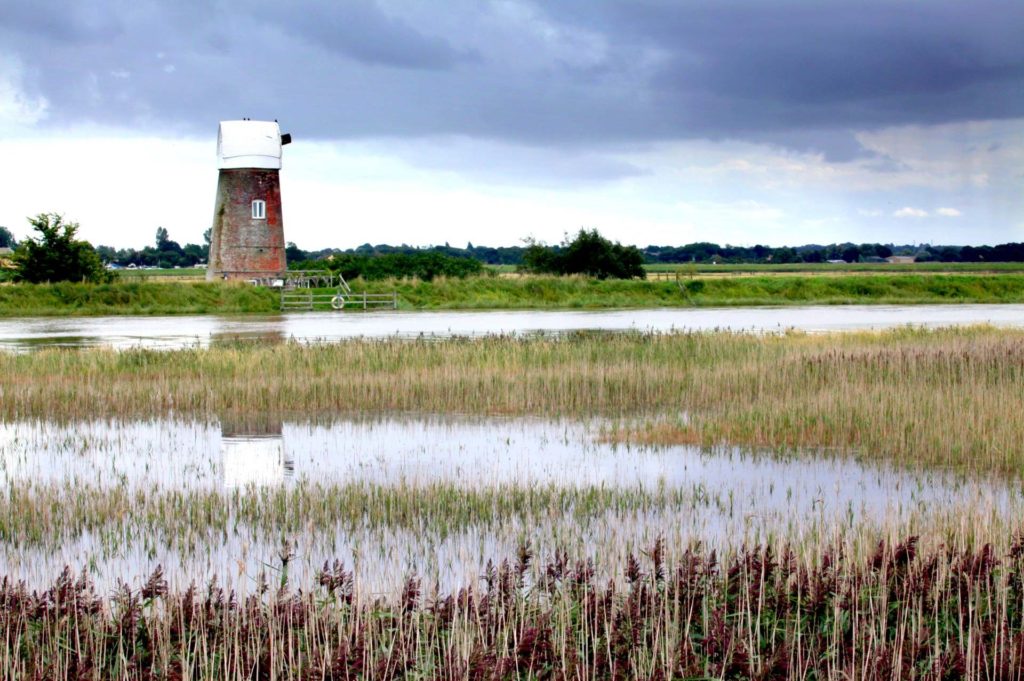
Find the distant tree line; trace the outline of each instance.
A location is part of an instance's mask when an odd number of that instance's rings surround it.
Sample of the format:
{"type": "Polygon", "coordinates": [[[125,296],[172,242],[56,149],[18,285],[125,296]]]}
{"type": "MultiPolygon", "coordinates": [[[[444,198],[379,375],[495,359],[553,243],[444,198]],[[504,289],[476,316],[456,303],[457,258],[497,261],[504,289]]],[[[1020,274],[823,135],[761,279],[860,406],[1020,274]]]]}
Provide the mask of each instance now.
{"type": "Polygon", "coordinates": [[[849,263],[882,261],[892,256],[912,256],[919,262],[1024,262],[1024,243],[1007,243],[994,246],[902,245],[871,243],[845,243],[825,245],[809,244],[797,247],[739,246],[723,246],[708,242],[699,242],[681,246],[648,246],[642,250],[647,263],[721,262],[726,263],[816,263],[834,261],[843,261],[849,263]]]}
{"type": "MultiPolygon", "coordinates": [[[[826,245],[810,244],[795,247],[745,246],[720,245],[712,242],[697,242],[681,246],[666,246],[650,245],[636,248],[644,263],[710,263],[714,262],[740,264],[777,263],[821,263],[831,261],[856,262],[879,262],[891,256],[913,256],[919,262],[1024,262],[1024,243],[1008,243],[991,246],[969,246],[916,244],[840,243],[826,245]]],[[[474,259],[488,265],[506,265],[531,267],[527,255],[537,244],[528,241],[525,246],[487,247],[468,244],[464,249],[447,244],[423,247],[405,245],[367,244],[351,249],[303,250],[289,242],[287,253],[289,263],[318,260],[343,255],[357,255],[371,257],[393,254],[414,255],[424,253],[437,253],[456,258],[474,259]]],[[[557,254],[564,248],[564,244],[545,247],[557,254]]]]}
{"type": "MultiPolygon", "coordinates": [[[[1024,243],[1011,242],[990,246],[966,246],[919,244],[839,243],[826,245],[810,244],[795,247],[743,246],[721,245],[711,242],[697,242],[680,246],[626,246],[606,240],[595,230],[581,229],[571,240],[568,234],[561,244],[549,246],[529,240],[522,246],[490,247],[467,244],[464,249],[448,244],[424,247],[364,244],[352,249],[303,250],[291,241],[286,246],[286,257],[291,269],[328,269],[349,278],[380,279],[414,277],[428,281],[438,276],[463,277],[483,272],[484,265],[514,265],[521,271],[628,278],[644,276],[643,263],[763,263],[880,262],[891,256],[912,256],[919,262],[1024,262],[1024,243]]],[[[204,244],[178,244],[162,226],[156,229],[154,245],[138,249],[120,249],[102,245],[95,248],[76,238],[78,223],[64,221],[63,216],[51,213],[28,218],[36,235],[17,242],[11,230],[0,226],[0,248],[16,249],[7,262],[15,268],[0,272],[0,277],[32,281],[84,280],[101,282],[110,278],[103,266],[140,267],[190,267],[208,261],[211,229],[204,232],[204,244]]]]}
{"type": "Polygon", "coordinates": [[[101,245],[96,247],[96,251],[104,262],[123,267],[157,267],[161,268],[192,267],[208,260],[211,229],[204,231],[204,241],[202,245],[189,243],[183,246],[171,239],[167,229],[158,226],[155,236],[155,245],[137,249],[126,248],[122,249],[101,245]]]}
{"type": "Polygon", "coordinates": [[[487,265],[517,265],[522,263],[524,246],[491,247],[474,246],[470,241],[465,248],[454,247],[447,244],[422,247],[412,246],[406,244],[396,245],[381,244],[373,245],[366,243],[357,247],[348,249],[328,248],[316,250],[302,250],[294,242],[287,242],[286,254],[289,264],[302,261],[327,259],[332,256],[349,255],[372,257],[395,254],[414,255],[422,253],[437,253],[451,257],[472,259],[487,265]]]}
{"type": "Polygon", "coordinates": [[[418,278],[422,280],[429,281],[439,276],[460,278],[481,273],[484,265],[478,260],[465,257],[457,257],[434,251],[419,251],[410,253],[394,252],[371,255],[348,253],[331,254],[320,259],[297,260],[290,263],[289,268],[295,270],[328,270],[335,273],[339,273],[347,280],[360,277],[366,280],[376,280],[388,278],[418,278]]]}

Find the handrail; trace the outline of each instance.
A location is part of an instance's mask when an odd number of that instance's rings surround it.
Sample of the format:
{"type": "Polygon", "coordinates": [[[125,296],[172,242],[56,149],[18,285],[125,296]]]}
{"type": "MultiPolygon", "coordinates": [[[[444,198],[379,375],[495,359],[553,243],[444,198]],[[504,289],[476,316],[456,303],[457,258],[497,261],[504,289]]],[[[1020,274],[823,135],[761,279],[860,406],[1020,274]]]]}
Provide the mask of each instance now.
{"type": "Polygon", "coordinates": [[[353,307],[365,309],[385,307],[398,308],[398,299],[397,292],[387,293],[345,292],[340,289],[335,293],[325,293],[301,292],[294,289],[282,290],[280,302],[281,309],[297,309],[312,310],[317,308],[338,310],[349,309],[353,307]]]}

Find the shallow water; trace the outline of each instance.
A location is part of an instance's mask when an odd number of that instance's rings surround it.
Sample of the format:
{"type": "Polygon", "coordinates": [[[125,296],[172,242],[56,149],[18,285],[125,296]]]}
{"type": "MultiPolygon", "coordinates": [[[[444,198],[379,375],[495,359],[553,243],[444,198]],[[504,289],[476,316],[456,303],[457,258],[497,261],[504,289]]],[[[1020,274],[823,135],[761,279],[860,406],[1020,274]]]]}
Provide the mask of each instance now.
{"type": "Polygon", "coordinates": [[[285,340],[335,342],[354,337],[439,337],[496,334],[559,333],[577,330],[631,330],[654,331],[724,329],[750,331],[776,331],[792,329],[814,332],[888,328],[906,325],[943,326],[988,323],[1001,326],[1024,327],[1024,305],[929,305],[895,306],[853,305],[849,306],[796,306],[780,307],[676,308],[600,311],[510,311],[450,312],[297,313],[268,316],[226,317],[222,316],[10,318],[0,320],[0,348],[21,351],[50,346],[82,347],[103,346],[122,348],[137,346],[164,349],[201,346],[238,339],[280,342],[285,340]]]}
{"type": "Polygon", "coordinates": [[[66,485],[63,497],[87,487],[96,495],[117,487],[146,495],[168,490],[198,489],[241,498],[283,490],[355,486],[414,489],[442,482],[457,490],[618,490],[636,497],[667,495],[674,501],[631,508],[555,509],[530,517],[513,515],[450,527],[428,516],[398,525],[342,522],[282,532],[247,526],[236,519],[230,530],[184,537],[140,537],[129,529],[61,537],[56,545],[29,547],[2,543],[0,572],[38,584],[51,580],[63,566],[88,567],[101,586],[112,588],[118,578],[143,576],[160,563],[176,585],[211,578],[244,589],[262,572],[274,569],[282,540],[295,549],[290,577],[302,583],[325,561],[338,558],[355,567],[362,592],[391,593],[413,572],[442,587],[469,583],[481,575],[487,560],[511,556],[522,540],[548,554],[556,548],[618,564],[624,552],[647,546],[659,535],[680,548],[692,540],[731,545],[782,535],[795,535],[862,523],[910,522],[935,513],[948,515],[962,509],[1000,514],[1019,502],[1017,491],[997,480],[971,480],[945,472],[910,472],[859,463],[847,457],[809,453],[788,459],[734,448],[705,449],[683,446],[638,449],[604,443],[599,436],[607,422],[410,416],[340,420],[323,424],[270,420],[256,423],[116,422],[97,421],[62,425],[40,422],[17,422],[0,425],[0,487],[66,485]]]}

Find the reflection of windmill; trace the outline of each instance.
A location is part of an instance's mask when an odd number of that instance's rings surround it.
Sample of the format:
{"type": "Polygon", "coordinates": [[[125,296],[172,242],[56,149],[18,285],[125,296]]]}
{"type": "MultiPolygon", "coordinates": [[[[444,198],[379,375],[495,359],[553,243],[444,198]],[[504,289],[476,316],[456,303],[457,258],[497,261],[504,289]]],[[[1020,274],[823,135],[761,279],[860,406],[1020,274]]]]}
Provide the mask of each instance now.
{"type": "Polygon", "coordinates": [[[238,343],[251,343],[261,345],[277,345],[285,343],[287,339],[283,329],[279,327],[274,327],[269,321],[265,327],[258,326],[254,328],[251,322],[240,324],[233,321],[222,322],[210,335],[210,345],[228,345],[238,343]]]}
{"type": "Polygon", "coordinates": [[[281,418],[263,416],[255,417],[240,417],[236,415],[222,415],[221,420],[221,449],[225,486],[230,488],[251,485],[270,485],[279,484],[294,476],[294,461],[284,444],[281,418]]]}

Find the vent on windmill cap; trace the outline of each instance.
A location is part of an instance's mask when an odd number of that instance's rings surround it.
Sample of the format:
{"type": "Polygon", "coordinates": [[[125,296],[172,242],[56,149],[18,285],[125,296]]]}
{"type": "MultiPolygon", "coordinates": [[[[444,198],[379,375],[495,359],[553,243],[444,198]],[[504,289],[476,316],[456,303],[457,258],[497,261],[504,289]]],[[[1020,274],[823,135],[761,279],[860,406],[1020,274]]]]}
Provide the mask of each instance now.
{"type": "Polygon", "coordinates": [[[282,137],[279,124],[273,121],[233,120],[220,122],[218,136],[218,160],[220,169],[248,168],[281,169],[282,137]]]}

